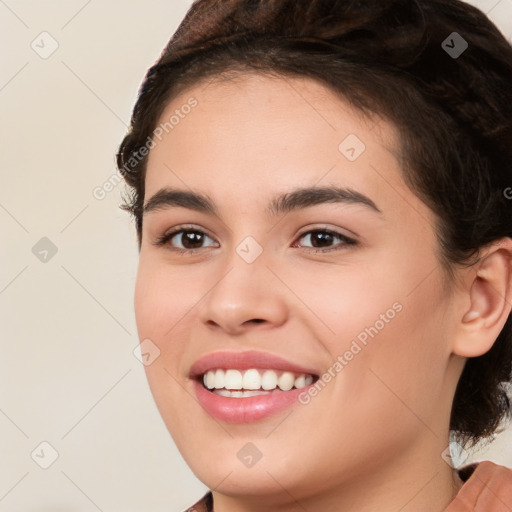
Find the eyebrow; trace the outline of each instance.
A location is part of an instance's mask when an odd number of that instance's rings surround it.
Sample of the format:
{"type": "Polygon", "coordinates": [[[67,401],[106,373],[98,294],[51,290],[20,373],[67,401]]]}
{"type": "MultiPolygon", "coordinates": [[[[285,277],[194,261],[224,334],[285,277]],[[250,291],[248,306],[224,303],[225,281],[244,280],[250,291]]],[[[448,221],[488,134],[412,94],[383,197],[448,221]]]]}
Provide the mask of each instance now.
{"type": "MultiPolygon", "coordinates": [[[[271,200],[266,211],[270,215],[275,216],[300,209],[327,203],[335,203],[356,204],[364,206],[377,213],[382,214],[382,212],[370,198],[350,188],[332,187],[310,187],[306,188],[299,188],[276,197],[271,200]]],[[[143,214],[175,207],[181,207],[212,215],[218,216],[218,209],[214,202],[207,196],[194,192],[169,188],[162,188],[153,195],[146,203],[143,208],[143,214]]]]}

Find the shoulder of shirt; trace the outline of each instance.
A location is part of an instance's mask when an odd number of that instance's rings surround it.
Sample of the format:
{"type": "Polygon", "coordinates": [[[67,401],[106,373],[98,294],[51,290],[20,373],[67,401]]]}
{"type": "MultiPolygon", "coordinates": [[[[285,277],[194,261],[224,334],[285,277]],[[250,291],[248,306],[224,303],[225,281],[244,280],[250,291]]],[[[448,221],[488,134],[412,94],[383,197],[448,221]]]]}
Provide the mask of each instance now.
{"type": "Polygon", "coordinates": [[[185,512],[213,512],[213,499],[211,491],[209,491],[197,502],[193,506],[188,508],[185,512]]]}

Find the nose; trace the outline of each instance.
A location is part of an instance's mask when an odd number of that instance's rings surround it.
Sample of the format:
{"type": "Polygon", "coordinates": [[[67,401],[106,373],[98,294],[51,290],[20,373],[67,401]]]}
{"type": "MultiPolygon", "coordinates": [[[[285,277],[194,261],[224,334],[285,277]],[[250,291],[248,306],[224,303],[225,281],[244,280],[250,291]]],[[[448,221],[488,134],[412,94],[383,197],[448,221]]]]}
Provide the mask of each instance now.
{"type": "Polygon", "coordinates": [[[249,264],[235,253],[227,264],[222,266],[219,272],[211,282],[210,290],[199,304],[199,317],[202,323],[210,329],[221,331],[231,335],[239,335],[253,329],[267,329],[281,326],[286,320],[288,313],[285,291],[279,281],[266,265],[266,261],[261,257],[249,264]]]}

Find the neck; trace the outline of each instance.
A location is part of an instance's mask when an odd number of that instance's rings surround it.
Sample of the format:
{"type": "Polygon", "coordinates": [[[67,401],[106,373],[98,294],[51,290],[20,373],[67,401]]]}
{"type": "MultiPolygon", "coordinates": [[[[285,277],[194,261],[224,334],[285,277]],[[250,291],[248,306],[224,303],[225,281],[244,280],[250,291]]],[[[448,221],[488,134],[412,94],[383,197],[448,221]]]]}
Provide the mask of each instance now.
{"type": "Polygon", "coordinates": [[[271,495],[261,492],[257,492],[250,496],[237,496],[230,492],[231,496],[213,490],[214,512],[253,512],[270,509],[274,512],[340,512],[398,512],[443,512],[454,499],[463,484],[456,470],[452,469],[441,457],[441,444],[437,439],[435,443],[430,442],[429,456],[425,457],[425,447],[415,446],[410,453],[404,453],[386,461],[385,467],[378,465],[366,472],[358,472],[356,477],[345,479],[342,484],[315,494],[301,492],[308,484],[294,488],[276,485],[275,477],[272,482],[279,490],[271,495]]]}

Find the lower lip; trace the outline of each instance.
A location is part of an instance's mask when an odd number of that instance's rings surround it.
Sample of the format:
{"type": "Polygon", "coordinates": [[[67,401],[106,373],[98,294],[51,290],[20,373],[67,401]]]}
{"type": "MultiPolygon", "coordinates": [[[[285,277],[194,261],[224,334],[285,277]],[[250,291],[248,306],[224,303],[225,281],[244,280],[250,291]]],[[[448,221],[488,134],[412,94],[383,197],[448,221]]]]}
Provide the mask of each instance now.
{"type": "Polygon", "coordinates": [[[199,381],[194,381],[195,392],[201,405],[207,413],[219,420],[231,423],[251,423],[271,416],[289,407],[298,401],[299,394],[307,390],[309,386],[284,392],[277,392],[245,398],[226,397],[218,395],[208,390],[199,381]]]}

